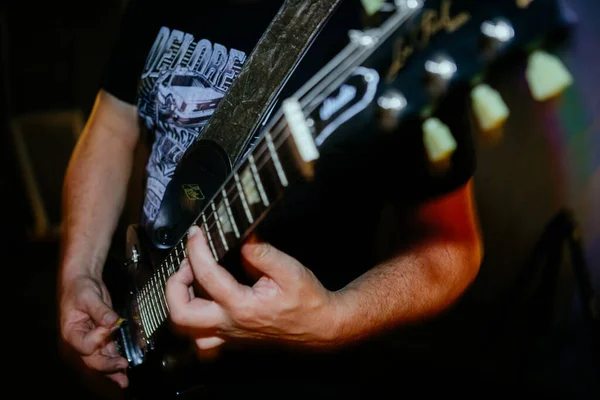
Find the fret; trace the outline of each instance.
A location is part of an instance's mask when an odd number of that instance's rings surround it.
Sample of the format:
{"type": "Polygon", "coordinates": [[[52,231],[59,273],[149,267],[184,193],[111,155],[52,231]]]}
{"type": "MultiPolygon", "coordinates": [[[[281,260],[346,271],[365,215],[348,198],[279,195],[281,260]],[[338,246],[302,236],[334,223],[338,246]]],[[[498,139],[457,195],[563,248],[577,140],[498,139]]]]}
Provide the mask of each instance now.
{"type": "Polygon", "coordinates": [[[158,327],[158,318],[156,314],[156,310],[154,308],[154,302],[152,294],[152,291],[149,286],[146,286],[146,304],[148,304],[148,310],[150,313],[151,318],[152,316],[152,333],[154,333],[158,327]]]}
{"type": "Polygon", "coordinates": [[[307,167],[300,160],[300,155],[294,141],[291,136],[287,136],[284,140],[277,148],[278,157],[283,170],[285,171],[289,182],[295,181],[299,178],[303,177],[303,169],[307,167]]]}
{"type": "Polygon", "coordinates": [[[165,265],[161,264],[158,269],[157,272],[159,279],[160,282],[162,287],[166,286],[166,283],[168,274],[165,274],[164,267],[164,266],[165,265]]]}
{"type": "Polygon", "coordinates": [[[260,156],[256,158],[256,162],[258,169],[258,174],[263,184],[263,187],[267,197],[273,202],[279,199],[284,193],[285,188],[289,183],[287,176],[280,161],[279,156],[273,146],[268,146],[269,140],[267,140],[267,144],[263,147],[265,150],[260,156]]]}
{"type": "Polygon", "coordinates": [[[239,176],[242,190],[245,196],[246,201],[249,207],[249,209],[253,209],[256,204],[260,204],[261,200],[260,195],[255,183],[251,168],[248,166],[241,169],[239,176]]]}
{"type": "Polygon", "coordinates": [[[157,276],[153,276],[152,278],[152,282],[154,286],[156,293],[157,300],[159,307],[159,312],[162,314],[161,317],[163,320],[166,319],[167,315],[166,307],[164,305],[164,293],[162,289],[162,285],[158,282],[157,281],[157,276]]]}
{"type": "Polygon", "coordinates": [[[207,229],[210,231],[209,234],[212,240],[213,245],[218,257],[217,260],[222,259],[226,253],[225,244],[224,244],[220,234],[216,214],[215,214],[209,210],[205,213],[206,217],[206,221],[207,229]]]}
{"type": "Polygon", "coordinates": [[[246,199],[248,202],[249,210],[253,217],[253,222],[267,210],[267,206],[264,205],[269,203],[265,202],[262,195],[256,182],[256,175],[253,171],[252,164],[249,159],[248,163],[241,168],[239,173],[241,186],[246,199]]]}
{"type": "Polygon", "coordinates": [[[151,330],[150,334],[153,334],[156,328],[156,319],[151,304],[150,293],[147,285],[144,288],[144,296],[146,307],[147,305],[148,315],[149,315],[151,324],[150,323],[151,330]]]}
{"type": "MultiPolygon", "coordinates": [[[[228,229],[231,233],[231,227],[222,223],[222,214],[219,213],[215,205],[214,201],[211,202],[211,206],[216,224],[217,230],[224,248],[225,252],[229,252],[229,247],[228,242],[226,238],[226,234],[225,229],[228,229]]],[[[227,217],[226,213],[224,217],[227,217]]]]}
{"type": "Polygon", "coordinates": [[[142,298],[142,296],[139,296],[141,306],[142,305],[144,306],[139,309],[144,310],[139,313],[142,317],[142,322],[145,327],[145,331],[147,335],[147,337],[149,337],[151,333],[151,324],[148,315],[147,309],[142,298]]]}
{"type": "Polygon", "coordinates": [[[144,315],[146,320],[148,329],[148,333],[149,335],[152,333],[153,327],[152,319],[150,315],[149,309],[147,303],[147,299],[145,294],[145,290],[142,290],[140,298],[141,299],[144,311],[144,315]]]}
{"type": "Polygon", "coordinates": [[[235,173],[234,175],[238,197],[240,201],[238,202],[231,202],[232,207],[238,203],[242,206],[244,215],[247,217],[245,219],[240,217],[240,221],[244,221],[247,228],[244,228],[244,231],[251,226],[254,222],[254,218],[252,214],[250,209],[250,205],[246,197],[244,190],[242,186],[242,181],[240,178],[238,173],[235,173]]]}
{"type": "Polygon", "coordinates": [[[171,261],[171,269],[174,273],[178,270],[178,266],[179,266],[181,262],[177,251],[177,246],[171,250],[170,257],[169,257],[171,261]]]}
{"type": "Polygon", "coordinates": [[[260,197],[264,206],[269,208],[270,203],[268,199],[260,176],[253,156],[251,154],[248,159],[251,174],[254,181],[255,186],[258,191],[260,197]]]}
{"type": "Polygon", "coordinates": [[[203,221],[202,225],[202,229],[211,249],[211,250],[216,261],[219,261],[219,257],[214,246],[214,244],[207,225],[207,221],[206,217],[204,213],[203,212],[201,216],[203,221]]]}
{"type": "Polygon", "coordinates": [[[157,319],[160,326],[160,323],[163,319],[162,308],[160,305],[160,301],[158,292],[155,284],[154,277],[152,277],[149,282],[152,295],[153,303],[153,307],[156,311],[157,319]]]}
{"type": "Polygon", "coordinates": [[[182,264],[186,257],[186,251],[185,246],[186,246],[185,242],[185,238],[184,238],[174,247],[175,251],[177,263],[173,266],[173,270],[172,274],[176,273],[180,268],[182,264]]]}
{"type": "MultiPolygon", "coordinates": [[[[231,227],[236,239],[239,239],[241,235],[234,216],[227,194],[226,189],[223,189],[221,193],[223,200],[219,209],[224,211],[227,216],[229,225],[231,227]]],[[[222,212],[220,210],[220,215],[222,212]]]]}
{"type": "Polygon", "coordinates": [[[162,296],[163,300],[162,303],[166,315],[169,315],[169,308],[166,299],[166,283],[168,279],[168,275],[165,271],[163,267],[162,266],[158,268],[157,275],[158,282],[162,296]]]}
{"type": "Polygon", "coordinates": [[[170,252],[168,258],[169,259],[171,264],[170,265],[172,270],[175,271],[175,263],[173,258],[173,254],[174,253],[170,252]]]}
{"type": "Polygon", "coordinates": [[[171,251],[173,262],[172,260],[171,267],[173,271],[176,271],[178,268],[179,263],[180,265],[179,253],[178,255],[177,247],[174,247],[171,251]]]}
{"type": "Polygon", "coordinates": [[[152,328],[152,324],[147,305],[146,301],[143,295],[141,296],[140,296],[143,306],[144,311],[143,314],[145,322],[146,330],[148,338],[151,334],[153,329],[152,328]]]}
{"type": "Polygon", "coordinates": [[[140,320],[141,320],[143,328],[145,332],[149,332],[149,325],[146,318],[145,313],[145,311],[142,304],[141,297],[139,291],[136,295],[137,305],[140,320]]]}
{"type": "Polygon", "coordinates": [[[163,307],[165,312],[165,316],[169,316],[169,312],[168,305],[166,299],[166,294],[165,290],[166,286],[166,278],[163,273],[162,268],[159,268],[159,270],[157,276],[158,283],[160,292],[161,292],[162,298],[161,304],[163,307]]]}
{"type": "Polygon", "coordinates": [[[166,258],[163,262],[163,264],[167,270],[168,274],[168,275],[172,275],[174,273],[173,266],[170,264],[169,263],[167,259],[166,258]]]}
{"type": "Polygon", "coordinates": [[[168,267],[167,265],[163,264],[162,263],[161,268],[164,279],[165,283],[164,281],[165,287],[168,280],[172,274],[169,272],[168,267]]]}
{"type": "Polygon", "coordinates": [[[273,165],[274,166],[281,184],[284,187],[288,187],[289,183],[284,169],[274,144],[272,136],[270,132],[266,132],[265,138],[272,161],[273,165]]]}
{"type": "Polygon", "coordinates": [[[178,263],[173,269],[178,270],[181,264],[185,258],[185,246],[183,242],[184,241],[180,241],[176,247],[175,246],[177,259],[178,263]]]}
{"type": "Polygon", "coordinates": [[[156,305],[157,301],[156,298],[156,294],[151,285],[148,286],[149,297],[151,309],[155,318],[155,330],[157,330],[159,326],[161,321],[161,317],[158,310],[157,309],[156,305]]]}
{"type": "Polygon", "coordinates": [[[139,291],[137,294],[138,302],[138,306],[141,318],[142,318],[142,322],[145,326],[146,330],[149,336],[150,328],[150,324],[147,317],[146,307],[145,307],[143,295],[143,291],[139,291]]]}
{"type": "Polygon", "coordinates": [[[225,207],[225,201],[223,197],[223,190],[217,194],[212,201],[211,207],[213,212],[217,217],[217,219],[220,224],[221,230],[226,238],[228,236],[233,234],[233,226],[225,207]]]}

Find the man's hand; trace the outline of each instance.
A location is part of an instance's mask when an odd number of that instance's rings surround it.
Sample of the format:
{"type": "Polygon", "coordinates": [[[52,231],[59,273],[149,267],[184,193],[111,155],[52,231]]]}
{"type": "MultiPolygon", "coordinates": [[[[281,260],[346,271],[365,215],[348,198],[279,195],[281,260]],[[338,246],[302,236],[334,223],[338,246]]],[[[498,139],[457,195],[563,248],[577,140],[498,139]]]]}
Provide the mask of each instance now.
{"type": "Polygon", "coordinates": [[[117,328],[118,315],[111,309],[111,301],[107,289],[101,280],[88,276],[82,276],[62,283],[61,287],[60,300],[60,327],[62,340],[79,354],[84,364],[91,369],[105,374],[123,388],[128,385],[128,378],[124,372],[128,364],[127,360],[120,356],[110,334],[117,328]]]}
{"type": "Polygon", "coordinates": [[[252,241],[242,246],[242,256],[247,267],[261,276],[252,287],[242,285],[226,270],[216,262],[200,229],[194,226],[190,231],[188,243],[188,259],[184,260],[181,269],[168,280],[166,288],[166,295],[172,321],[176,327],[185,331],[193,337],[199,350],[209,350],[231,340],[245,340],[268,341],[312,348],[320,348],[330,346],[334,337],[336,301],[334,292],[327,291],[310,271],[296,260],[267,244],[252,241]],[[190,288],[197,284],[207,293],[210,300],[191,296],[190,288]]]}

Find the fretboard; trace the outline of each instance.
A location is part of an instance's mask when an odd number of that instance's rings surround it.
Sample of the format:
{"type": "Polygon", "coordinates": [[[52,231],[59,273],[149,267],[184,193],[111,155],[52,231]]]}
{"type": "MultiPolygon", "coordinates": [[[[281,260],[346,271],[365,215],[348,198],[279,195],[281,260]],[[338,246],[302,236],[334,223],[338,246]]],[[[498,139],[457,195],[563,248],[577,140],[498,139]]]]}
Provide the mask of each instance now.
{"type": "MultiPolygon", "coordinates": [[[[252,232],[271,208],[298,178],[312,178],[314,160],[319,158],[318,148],[338,126],[349,118],[346,114],[360,109],[373,100],[379,77],[364,68],[358,68],[376,49],[375,43],[381,43],[407,21],[420,7],[396,13],[384,23],[377,33],[377,41],[368,35],[359,35],[343,50],[297,92],[294,97],[284,101],[281,109],[264,130],[259,142],[237,167],[229,178],[206,206],[196,222],[204,232],[215,260],[220,261],[252,232]],[[310,116],[353,74],[363,81],[363,95],[340,107],[340,120],[332,122],[324,129],[315,128],[310,116]]],[[[184,237],[171,251],[142,290],[138,292],[136,299],[146,335],[150,339],[168,319],[169,311],[165,296],[166,280],[180,268],[181,263],[186,257],[186,238],[184,237]]]]}
{"type": "MultiPolygon", "coordinates": [[[[311,163],[319,156],[299,103],[290,101],[287,106],[284,120],[273,126],[271,131],[263,135],[252,151],[244,158],[218,192],[204,208],[196,223],[203,231],[216,262],[221,261],[231,250],[239,246],[244,239],[252,232],[276,202],[282,198],[289,187],[300,178],[311,178],[311,163]]],[[[169,310],[165,295],[166,280],[179,269],[182,262],[186,257],[186,248],[187,238],[185,237],[174,246],[147,283],[138,293],[136,298],[145,332],[148,337],[152,337],[168,319],[169,310]]]]}

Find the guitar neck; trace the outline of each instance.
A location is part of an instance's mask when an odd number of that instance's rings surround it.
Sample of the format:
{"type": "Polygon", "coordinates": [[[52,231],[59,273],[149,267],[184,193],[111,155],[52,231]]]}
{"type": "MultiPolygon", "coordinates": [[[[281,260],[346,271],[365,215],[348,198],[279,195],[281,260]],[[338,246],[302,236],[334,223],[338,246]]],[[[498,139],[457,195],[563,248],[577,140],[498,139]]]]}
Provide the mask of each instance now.
{"type": "MultiPolygon", "coordinates": [[[[286,191],[296,181],[303,178],[310,179],[312,175],[312,162],[319,155],[299,103],[290,102],[284,106],[287,115],[296,126],[292,126],[286,121],[282,121],[274,127],[275,131],[265,133],[250,154],[245,157],[219,191],[206,206],[195,223],[201,228],[207,240],[215,260],[219,262],[231,251],[239,246],[255,229],[271,208],[284,196],[286,191]]],[[[168,307],[164,293],[167,279],[178,270],[186,256],[187,236],[184,236],[172,249],[156,269],[153,276],[139,293],[137,300],[147,334],[151,336],[168,320],[168,307]]]]}
{"type": "MultiPolygon", "coordinates": [[[[207,239],[215,260],[220,261],[232,250],[236,248],[254,231],[270,210],[297,180],[312,178],[314,161],[319,158],[319,149],[329,137],[343,124],[371,104],[376,94],[379,82],[379,74],[373,70],[361,66],[377,48],[376,41],[352,31],[350,43],[334,58],[290,98],[284,101],[281,108],[265,127],[258,142],[237,166],[223,185],[206,205],[196,221],[207,239]]],[[[146,334],[152,337],[167,320],[169,314],[164,293],[167,279],[178,270],[186,255],[186,235],[174,246],[136,297],[146,334]]],[[[385,41],[419,9],[393,14],[378,30],[378,41],[385,41]]]]}

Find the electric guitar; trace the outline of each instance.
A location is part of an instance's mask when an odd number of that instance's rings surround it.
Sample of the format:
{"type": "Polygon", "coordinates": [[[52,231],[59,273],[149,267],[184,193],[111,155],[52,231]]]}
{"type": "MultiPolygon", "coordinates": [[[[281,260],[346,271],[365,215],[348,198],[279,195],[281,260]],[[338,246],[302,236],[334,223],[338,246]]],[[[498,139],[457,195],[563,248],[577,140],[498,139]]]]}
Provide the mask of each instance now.
{"type": "MultiPolygon", "coordinates": [[[[349,32],[349,43],[340,53],[291,97],[284,100],[281,107],[261,130],[260,139],[225,179],[214,179],[201,187],[183,185],[182,189],[191,202],[201,202],[202,211],[192,220],[204,231],[215,259],[233,270],[236,250],[278,204],[299,183],[310,183],[321,158],[321,149],[330,140],[342,141],[353,131],[355,137],[365,126],[377,127],[376,133],[369,129],[369,142],[382,141],[391,145],[400,145],[405,141],[403,125],[416,122],[420,127],[418,140],[422,141],[433,173],[443,174],[451,165],[456,146],[452,133],[452,121],[438,119],[440,108],[449,101],[470,101],[482,133],[493,132],[509,117],[509,112],[498,93],[484,81],[505,62],[524,56],[529,60],[528,80],[533,98],[543,101],[554,96],[571,83],[571,75],[544,47],[554,44],[554,35],[567,31],[573,22],[562,1],[554,0],[498,0],[494,1],[444,0],[398,0],[394,2],[371,2],[369,26],[366,30],[349,32]]],[[[186,254],[186,236],[182,235],[158,257],[153,244],[137,226],[131,225],[127,234],[126,291],[112,294],[117,311],[126,319],[117,332],[118,347],[130,364],[129,376],[133,388],[144,388],[146,393],[176,394],[203,383],[202,370],[211,367],[197,365],[185,341],[177,338],[169,329],[169,313],[164,294],[165,282],[179,267],[186,254]]]]}

